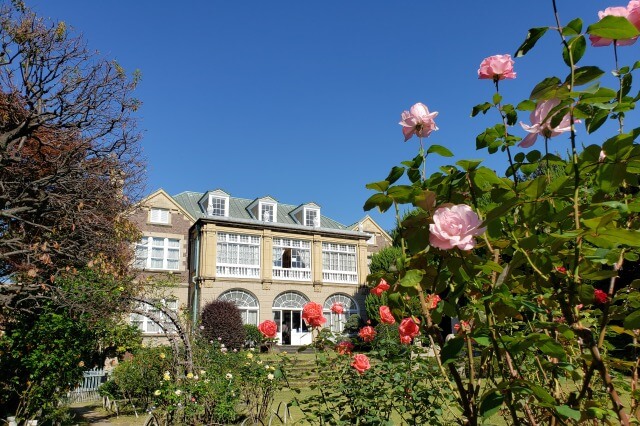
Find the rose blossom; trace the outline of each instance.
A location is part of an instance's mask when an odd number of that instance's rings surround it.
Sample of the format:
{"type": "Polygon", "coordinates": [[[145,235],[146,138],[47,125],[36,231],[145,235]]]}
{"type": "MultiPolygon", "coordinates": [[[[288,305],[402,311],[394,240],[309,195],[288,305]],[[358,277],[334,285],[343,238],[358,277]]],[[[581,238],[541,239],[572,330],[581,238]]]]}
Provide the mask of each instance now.
{"type": "Polygon", "coordinates": [[[603,291],[599,289],[595,289],[594,292],[594,298],[595,302],[599,304],[603,304],[607,302],[608,298],[608,294],[603,291]]]}
{"type": "Polygon", "coordinates": [[[469,250],[473,249],[476,243],[474,237],[482,234],[486,228],[480,228],[481,222],[476,213],[467,205],[459,204],[461,205],[444,205],[435,210],[433,217],[433,224],[429,225],[430,232],[429,241],[432,246],[445,250],[457,247],[463,250],[469,250]]]}
{"type": "Polygon", "coordinates": [[[401,322],[399,327],[399,331],[401,338],[402,342],[402,336],[406,336],[411,339],[415,338],[419,333],[419,325],[410,317],[408,318],[404,318],[401,322]]]}
{"type": "Polygon", "coordinates": [[[334,313],[339,315],[344,313],[344,306],[340,303],[335,302],[331,307],[331,311],[334,313]]]}
{"type": "Polygon", "coordinates": [[[358,334],[362,339],[365,342],[369,342],[373,341],[376,335],[376,333],[375,329],[371,326],[366,326],[362,328],[361,328],[358,334]]]}
{"type": "Polygon", "coordinates": [[[603,150],[600,151],[598,162],[599,161],[601,163],[605,162],[606,158],[606,152],[603,150]]]}
{"type": "Polygon", "coordinates": [[[339,355],[347,355],[351,354],[351,353],[354,348],[354,344],[348,341],[342,341],[336,345],[335,349],[339,355]]]}
{"type": "Polygon", "coordinates": [[[438,129],[433,119],[438,115],[438,112],[434,112],[430,113],[427,107],[421,103],[415,103],[410,109],[410,111],[404,111],[401,115],[401,121],[398,123],[403,127],[402,131],[405,138],[405,142],[415,135],[421,138],[430,136],[431,132],[438,129]]]}
{"type": "Polygon", "coordinates": [[[471,326],[469,322],[467,321],[461,321],[453,326],[454,330],[459,333],[468,332],[471,330],[471,326]]]}
{"type": "MultiPolygon", "coordinates": [[[[560,100],[556,98],[539,102],[535,109],[530,115],[531,125],[527,125],[522,122],[519,122],[523,129],[530,133],[517,145],[521,147],[527,148],[533,145],[539,135],[550,138],[571,130],[570,115],[567,113],[555,128],[550,127],[552,117],[548,117],[550,111],[560,104],[560,100]]],[[[574,123],[580,123],[580,120],[574,120],[574,123]]]]}
{"type": "Polygon", "coordinates": [[[441,300],[440,296],[436,294],[431,294],[426,297],[426,301],[428,309],[436,309],[437,305],[441,300]]]}
{"type": "Polygon", "coordinates": [[[494,81],[505,79],[512,79],[516,78],[516,74],[513,70],[514,62],[509,54],[503,55],[496,55],[485,58],[481,63],[478,72],[479,79],[491,79],[494,81]]]}
{"type": "Polygon", "coordinates": [[[410,344],[412,340],[411,336],[407,335],[402,335],[401,334],[400,339],[401,344],[410,344]]]}
{"type": "Polygon", "coordinates": [[[384,292],[390,289],[390,287],[388,283],[383,279],[381,279],[378,285],[372,289],[371,289],[370,293],[375,295],[377,296],[381,296],[383,292],[384,292]]]}
{"type": "Polygon", "coordinates": [[[379,314],[381,322],[387,324],[394,324],[396,321],[390,310],[391,309],[387,306],[380,306],[379,310],[379,314]]]}
{"type": "Polygon", "coordinates": [[[370,369],[370,364],[369,360],[367,356],[363,354],[358,354],[354,356],[354,359],[351,365],[353,367],[361,374],[365,372],[366,370],[370,369]]]}
{"type": "MultiPolygon", "coordinates": [[[[610,7],[598,12],[599,19],[601,20],[606,16],[613,16],[624,17],[633,24],[636,28],[640,30],[640,2],[633,0],[625,7],[610,7]]],[[[588,35],[593,47],[610,46],[614,40],[593,35],[588,35]]],[[[638,38],[637,36],[629,39],[616,40],[616,46],[625,46],[634,44],[638,38]]]]}
{"type": "Polygon", "coordinates": [[[321,305],[317,303],[313,302],[308,302],[303,308],[302,317],[309,326],[314,327],[319,327],[323,325],[326,321],[326,319],[323,315],[323,310],[321,305]]]}
{"type": "Polygon", "coordinates": [[[270,320],[266,320],[259,324],[258,328],[261,333],[267,338],[275,338],[277,335],[277,325],[274,321],[270,320]]]}
{"type": "Polygon", "coordinates": [[[562,274],[566,274],[567,272],[567,271],[566,267],[562,266],[558,266],[554,269],[556,269],[556,271],[562,274]]]}

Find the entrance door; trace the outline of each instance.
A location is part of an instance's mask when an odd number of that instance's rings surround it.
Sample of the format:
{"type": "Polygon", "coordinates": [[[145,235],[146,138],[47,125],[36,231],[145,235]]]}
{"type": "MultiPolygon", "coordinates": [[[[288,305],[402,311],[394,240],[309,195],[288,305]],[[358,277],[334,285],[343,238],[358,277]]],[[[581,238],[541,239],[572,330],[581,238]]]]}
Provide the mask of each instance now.
{"type": "Polygon", "coordinates": [[[284,345],[294,345],[296,346],[310,344],[312,341],[311,329],[308,328],[306,324],[302,319],[300,310],[274,310],[273,313],[274,320],[278,326],[278,334],[279,344],[284,345]]]}

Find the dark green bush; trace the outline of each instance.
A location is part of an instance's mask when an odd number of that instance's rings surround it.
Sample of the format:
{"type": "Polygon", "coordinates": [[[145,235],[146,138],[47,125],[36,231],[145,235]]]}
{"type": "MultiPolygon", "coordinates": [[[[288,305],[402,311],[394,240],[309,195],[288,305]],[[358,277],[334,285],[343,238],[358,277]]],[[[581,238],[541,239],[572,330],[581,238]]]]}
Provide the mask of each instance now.
{"type": "Polygon", "coordinates": [[[204,306],[201,317],[202,333],[203,337],[210,341],[220,341],[229,350],[235,349],[240,350],[245,346],[246,334],[242,321],[241,313],[233,302],[216,300],[208,303],[204,306]]]}
{"type": "Polygon", "coordinates": [[[259,330],[257,326],[250,324],[245,324],[244,327],[246,335],[245,348],[255,347],[259,346],[263,339],[263,335],[259,330]]]}

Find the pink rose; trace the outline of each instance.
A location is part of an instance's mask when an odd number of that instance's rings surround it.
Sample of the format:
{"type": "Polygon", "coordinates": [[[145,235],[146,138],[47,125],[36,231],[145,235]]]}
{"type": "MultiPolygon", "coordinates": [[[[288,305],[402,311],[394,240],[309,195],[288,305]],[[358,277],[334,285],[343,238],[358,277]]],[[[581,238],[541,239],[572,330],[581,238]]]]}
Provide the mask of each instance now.
{"type": "Polygon", "coordinates": [[[391,288],[390,287],[387,282],[383,279],[381,279],[378,285],[371,290],[370,293],[375,295],[377,296],[381,296],[383,292],[388,290],[391,288]]]}
{"type": "MultiPolygon", "coordinates": [[[[550,127],[552,117],[548,116],[551,110],[560,104],[560,99],[552,99],[545,101],[539,101],[535,109],[530,115],[531,125],[527,125],[522,122],[520,122],[523,129],[530,133],[517,145],[521,147],[527,148],[533,145],[539,135],[550,138],[571,130],[570,115],[567,113],[555,128],[550,127]]],[[[574,120],[574,123],[580,123],[580,120],[574,120]]]]}
{"type": "MultiPolygon", "coordinates": [[[[598,12],[599,19],[602,19],[606,16],[615,16],[627,18],[636,28],[640,29],[640,2],[633,0],[625,7],[610,7],[598,12]]],[[[600,47],[612,45],[613,40],[592,35],[588,35],[593,47],[600,47]]],[[[616,46],[625,46],[634,44],[638,38],[637,36],[629,39],[616,40],[616,46]]]]}
{"type": "Polygon", "coordinates": [[[326,321],[326,319],[323,315],[323,310],[321,305],[317,303],[313,302],[309,302],[303,307],[302,318],[309,326],[314,327],[319,327],[323,325],[326,321]]]}
{"type": "Polygon", "coordinates": [[[438,112],[434,112],[430,113],[427,107],[421,103],[415,103],[410,109],[410,111],[404,111],[401,115],[401,120],[399,123],[403,128],[402,130],[405,138],[405,142],[415,135],[421,138],[430,136],[431,132],[438,129],[433,119],[438,115],[438,112]]]}
{"type": "Polygon", "coordinates": [[[558,266],[554,269],[556,269],[556,271],[562,274],[566,274],[567,272],[567,271],[566,267],[562,266],[558,266]]]}
{"type": "Polygon", "coordinates": [[[603,291],[599,289],[595,289],[594,292],[594,298],[595,302],[599,304],[603,304],[607,302],[608,298],[608,294],[603,291]]]}
{"type": "Polygon", "coordinates": [[[399,328],[399,332],[402,339],[402,336],[407,336],[411,339],[415,337],[419,334],[419,325],[410,317],[408,318],[404,318],[401,322],[399,328]]]}
{"type": "Polygon", "coordinates": [[[270,320],[266,320],[259,324],[258,328],[261,333],[267,338],[275,338],[277,335],[277,325],[274,321],[270,320]]]}
{"type": "Polygon", "coordinates": [[[598,162],[599,161],[601,163],[605,162],[606,158],[606,152],[603,150],[600,151],[598,162]]]}
{"type": "Polygon", "coordinates": [[[402,335],[401,334],[400,339],[401,344],[407,344],[407,345],[411,343],[412,339],[409,335],[402,335]]]}
{"type": "Polygon", "coordinates": [[[468,332],[471,330],[471,326],[469,322],[467,321],[460,321],[460,323],[455,324],[453,328],[456,332],[460,334],[468,332]]]}
{"type": "Polygon", "coordinates": [[[382,323],[389,324],[394,324],[396,321],[390,310],[388,306],[380,306],[379,311],[380,319],[382,323]]]}
{"type": "Polygon", "coordinates": [[[361,374],[362,374],[369,369],[370,369],[370,364],[369,360],[367,356],[363,354],[358,354],[354,356],[354,359],[351,365],[353,367],[361,374]]]}
{"type": "Polygon", "coordinates": [[[472,250],[475,246],[476,242],[474,237],[480,235],[485,232],[486,228],[480,228],[481,222],[477,215],[468,205],[444,205],[435,210],[433,217],[433,224],[429,225],[430,232],[429,241],[432,246],[445,250],[457,247],[462,250],[472,250]]]}
{"type": "Polygon", "coordinates": [[[338,343],[335,348],[338,354],[343,355],[350,355],[354,348],[354,344],[348,341],[343,341],[339,343],[338,343]]]}
{"type": "Polygon", "coordinates": [[[358,334],[362,339],[365,342],[369,342],[373,341],[376,335],[376,333],[375,329],[371,326],[366,326],[362,328],[361,328],[358,334]]]}
{"type": "Polygon", "coordinates": [[[485,58],[481,63],[478,72],[479,79],[491,79],[495,81],[506,79],[512,79],[516,78],[516,74],[513,70],[514,62],[509,54],[503,55],[496,55],[485,58]]]}
{"type": "Polygon", "coordinates": [[[428,309],[434,309],[438,306],[437,305],[441,299],[439,295],[437,295],[431,294],[426,297],[426,301],[428,309]]]}
{"type": "Polygon", "coordinates": [[[344,312],[344,306],[340,303],[335,302],[331,307],[331,311],[336,314],[343,314],[344,312]]]}

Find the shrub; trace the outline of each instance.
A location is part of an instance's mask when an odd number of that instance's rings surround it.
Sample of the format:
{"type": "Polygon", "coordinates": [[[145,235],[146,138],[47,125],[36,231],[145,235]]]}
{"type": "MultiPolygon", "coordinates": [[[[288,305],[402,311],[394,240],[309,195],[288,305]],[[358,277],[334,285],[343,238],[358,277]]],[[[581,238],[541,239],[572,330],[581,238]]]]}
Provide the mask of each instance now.
{"type": "Polygon", "coordinates": [[[384,248],[377,253],[374,253],[371,258],[370,273],[373,274],[380,272],[385,272],[387,273],[396,270],[396,265],[397,259],[401,257],[402,253],[401,248],[397,247],[390,246],[384,248]]]}
{"type": "Polygon", "coordinates": [[[257,326],[250,324],[245,324],[244,326],[246,337],[245,344],[245,348],[249,348],[258,346],[262,341],[263,337],[257,326]]]}
{"type": "Polygon", "coordinates": [[[226,301],[215,300],[206,304],[202,311],[201,324],[203,327],[202,334],[204,338],[210,341],[220,340],[228,349],[240,349],[244,346],[246,338],[245,328],[243,326],[241,314],[234,303],[226,301]]]}

